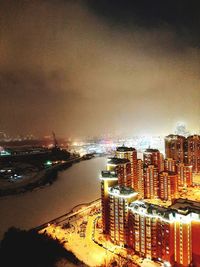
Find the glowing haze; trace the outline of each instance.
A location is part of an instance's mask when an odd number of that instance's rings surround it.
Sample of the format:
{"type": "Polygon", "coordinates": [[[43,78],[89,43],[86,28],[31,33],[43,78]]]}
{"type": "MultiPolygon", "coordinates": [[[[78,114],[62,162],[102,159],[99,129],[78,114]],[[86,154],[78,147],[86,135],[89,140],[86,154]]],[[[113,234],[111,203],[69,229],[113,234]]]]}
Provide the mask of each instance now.
{"type": "MultiPolygon", "coordinates": [[[[148,26],[148,17],[145,13],[145,23],[138,22],[138,17],[134,20],[135,9],[131,22],[126,20],[130,13],[122,12],[115,13],[112,9],[112,2],[114,7],[115,1],[110,1],[108,5],[103,1],[104,6],[97,6],[91,1],[66,1],[62,0],[48,1],[16,1],[6,0],[1,2],[0,16],[1,20],[0,57],[1,61],[0,68],[0,110],[1,116],[0,129],[12,134],[29,133],[43,135],[54,130],[58,135],[69,136],[102,135],[110,132],[115,134],[124,133],[131,135],[144,134],[164,134],[172,131],[176,121],[185,121],[190,129],[194,132],[199,132],[200,114],[200,51],[187,33],[182,36],[178,34],[173,24],[163,23],[148,26]],[[106,7],[108,6],[112,11],[110,15],[106,7]]],[[[121,7],[122,1],[116,1],[119,10],[131,9],[125,4],[121,7]]],[[[141,14],[140,21],[144,18],[141,14]]]]}

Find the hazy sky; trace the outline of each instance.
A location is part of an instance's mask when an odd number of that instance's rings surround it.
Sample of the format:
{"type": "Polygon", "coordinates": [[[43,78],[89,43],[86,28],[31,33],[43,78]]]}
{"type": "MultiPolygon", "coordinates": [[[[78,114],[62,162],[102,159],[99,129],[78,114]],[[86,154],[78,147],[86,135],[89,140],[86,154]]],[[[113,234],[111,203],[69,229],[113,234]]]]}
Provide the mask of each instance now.
{"type": "Polygon", "coordinates": [[[66,136],[102,135],[110,132],[115,134],[124,133],[131,135],[140,134],[164,134],[172,131],[177,121],[185,121],[188,127],[194,132],[200,130],[200,36],[199,1],[188,1],[180,0],[166,1],[142,0],[118,1],[90,0],[86,1],[66,0],[0,0],[0,129],[10,134],[31,133],[38,135],[47,134],[53,130],[59,135],[66,136]]]}

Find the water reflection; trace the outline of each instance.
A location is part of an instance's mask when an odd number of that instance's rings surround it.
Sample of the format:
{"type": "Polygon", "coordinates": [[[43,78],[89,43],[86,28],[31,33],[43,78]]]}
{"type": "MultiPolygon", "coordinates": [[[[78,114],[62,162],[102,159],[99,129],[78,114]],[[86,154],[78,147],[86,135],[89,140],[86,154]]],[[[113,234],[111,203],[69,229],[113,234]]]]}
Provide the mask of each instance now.
{"type": "Polygon", "coordinates": [[[105,158],[96,158],[91,160],[81,162],[64,171],[59,173],[58,179],[50,186],[20,195],[10,196],[0,199],[0,238],[2,238],[3,234],[10,226],[14,226],[26,229],[39,225],[69,211],[74,206],[78,204],[91,201],[100,197],[100,186],[98,176],[100,171],[105,168],[106,160],[105,158]]]}

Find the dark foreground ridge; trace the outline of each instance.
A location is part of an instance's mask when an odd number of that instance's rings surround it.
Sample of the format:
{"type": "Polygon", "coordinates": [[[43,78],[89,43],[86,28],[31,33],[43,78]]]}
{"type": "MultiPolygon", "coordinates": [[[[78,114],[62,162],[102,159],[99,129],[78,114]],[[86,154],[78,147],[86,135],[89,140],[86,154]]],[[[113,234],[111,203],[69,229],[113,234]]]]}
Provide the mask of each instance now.
{"type": "Polygon", "coordinates": [[[64,259],[76,266],[81,266],[87,266],[80,261],[72,252],[66,250],[63,246],[63,244],[58,241],[51,238],[45,234],[40,234],[36,231],[32,230],[26,231],[11,227],[5,234],[3,239],[0,244],[0,266],[5,267],[12,267],[16,266],[25,267],[55,267],[57,262],[64,259]]]}

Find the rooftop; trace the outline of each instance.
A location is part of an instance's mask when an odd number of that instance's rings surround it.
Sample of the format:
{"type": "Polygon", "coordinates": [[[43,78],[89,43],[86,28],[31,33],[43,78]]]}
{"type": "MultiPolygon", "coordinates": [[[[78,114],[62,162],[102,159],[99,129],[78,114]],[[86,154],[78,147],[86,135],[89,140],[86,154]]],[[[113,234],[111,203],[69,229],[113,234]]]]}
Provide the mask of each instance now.
{"type": "Polygon", "coordinates": [[[123,164],[125,164],[131,162],[127,159],[123,159],[119,158],[112,157],[114,158],[108,158],[108,159],[107,163],[110,164],[118,165],[123,164]]]}
{"type": "Polygon", "coordinates": [[[144,153],[155,153],[160,151],[158,149],[148,148],[147,148],[144,153]]]}
{"type": "Polygon", "coordinates": [[[131,197],[135,195],[135,197],[138,193],[133,189],[129,187],[116,185],[117,186],[114,186],[109,188],[109,193],[120,197],[131,197]]]}
{"type": "Polygon", "coordinates": [[[200,140],[200,135],[190,135],[192,136],[188,136],[187,139],[193,139],[200,140]]]}
{"type": "Polygon", "coordinates": [[[168,207],[164,207],[159,205],[152,204],[145,201],[139,200],[141,201],[135,201],[130,204],[129,209],[133,211],[133,212],[147,214],[145,215],[149,216],[161,217],[168,220],[173,220],[178,217],[182,215],[189,216],[192,220],[192,214],[197,214],[197,215],[200,220],[200,202],[188,200],[189,199],[181,199],[181,198],[176,200],[173,204],[168,207]]]}
{"type": "Polygon", "coordinates": [[[183,213],[180,211],[187,211],[187,213],[191,213],[192,212],[200,214],[200,202],[196,201],[194,201],[186,199],[178,198],[180,199],[175,200],[174,202],[169,208],[178,212],[183,213]]]}
{"type": "Polygon", "coordinates": [[[115,171],[111,171],[103,170],[101,173],[101,177],[104,178],[117,178],[117,173],[115,171]]]}
{"type": "Polygon", "coordinates": [[[166,219],[169,219],[169,217],[172,212],[171,210],[165,207],[160,206],[145,202],[146,201],[135,201],[131,203],[129,207],[131,210],[140,213],[145,213],[149,215],[150,216],[158,216],[162,217],[166,219]]]}
{"type": "Polygon", "coordinates": [[[177,175],[177,173],[172,171],[163,171],[159,173],[161,175],[167,173],[169,175],[177,175]]]}
{"type": "Polygon", "coordinates": [[[132,147],[128,147],[122,146],[121,147],[117,147],[116,151],[121,152],[127,152],[136,151],[136,149],[132,147]]]}
{"type": "Polygon", "coordinates": [[[183,139],[187,139],[183,136],[181,135],[169,134],[171,135],[168,135],[164,138],[167,139],[175,139],[173,140],[177,139],[181,139],[179,138],[183,139]]]}

